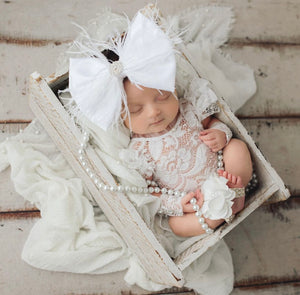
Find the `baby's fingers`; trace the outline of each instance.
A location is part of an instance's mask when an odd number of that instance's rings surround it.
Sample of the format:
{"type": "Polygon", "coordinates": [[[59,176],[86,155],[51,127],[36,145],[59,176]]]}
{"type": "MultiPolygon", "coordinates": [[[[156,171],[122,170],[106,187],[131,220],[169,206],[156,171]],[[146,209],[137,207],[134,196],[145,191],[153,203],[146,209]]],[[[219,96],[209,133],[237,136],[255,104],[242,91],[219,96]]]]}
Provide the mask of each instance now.
{"type": "Polygon", "coordinates": [[[185,204],[189,203],[191,199],[195,196],[195,193],[193,192],[191,192],[187,194],[183,197],[181,202],[184,204],[185,204]]]}

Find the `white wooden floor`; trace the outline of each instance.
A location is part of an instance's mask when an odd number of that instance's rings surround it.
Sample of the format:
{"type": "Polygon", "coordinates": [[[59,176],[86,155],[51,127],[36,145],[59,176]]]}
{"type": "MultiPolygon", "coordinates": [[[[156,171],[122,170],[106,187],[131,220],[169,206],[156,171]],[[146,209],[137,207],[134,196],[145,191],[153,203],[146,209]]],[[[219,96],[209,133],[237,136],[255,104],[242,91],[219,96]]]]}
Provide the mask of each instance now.
{"type": "MultiPolygon", "coordinates": [[[[290,189],[292,196],[288,201],[259,208],[225,237],[231,250],[236,272],[234,295],[277,295],[282,294],[291,295],[300,294],[300,221],[300,175],[299,171],[300,149],[300,82],[300,0],[212,0],[161,0],[159,5],[164,14],[175,13],[188,6],[212,3],[234,7],[237,18],[227,50],[235,59],[248,64],[254,68],[258,85],[258,92],[238,113],[240,119],[249,131],[266,157],[272,164],[290,189]]],[[[29,0],[18,1],[8,0],[0,3],[0,141],[24,128],[34,117],[28,106],[27,97],[27,85],[28,75],[36,70],[47,76],[55,70],[55,62],[59,53],[64,50],[68,41],[75,37],[76,31],[69,22],[73,21],[83,25],[102,7],[109,4],[115,11],[124,12],[132,16],[137,9],[144,6],[148,1],[109,0],[67,0],[63,1],[29,0]]],[[[96,276],[49,272],[32,268],[23,262],[20,257],[23,245],[32,226],[39,216],[39,212],[15,193],[7,170],[0,175],[0,295],[28,294],[32,295],[43,294],[47,295],[76,294],[150,294],[140,288],[128,286],[123,282],[123,272],[96,276]]],[[[193,294],[193,291],[173,289],[165,291],[169,294],[193,294]]]]}

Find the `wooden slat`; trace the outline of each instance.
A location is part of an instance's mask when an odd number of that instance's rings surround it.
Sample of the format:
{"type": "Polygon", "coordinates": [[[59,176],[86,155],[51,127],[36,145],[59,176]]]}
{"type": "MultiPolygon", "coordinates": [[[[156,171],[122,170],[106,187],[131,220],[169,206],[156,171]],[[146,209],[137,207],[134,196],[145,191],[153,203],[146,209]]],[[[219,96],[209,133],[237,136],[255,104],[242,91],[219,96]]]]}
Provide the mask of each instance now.
{"type": "MultiPolygon", "coordinates": [[[[29,202],[24,200],[24,198],[18,194],[15,190],[12,182],[10,178],[10,174],[11,172],[10,168],[5,169],[7,170],[0,172],[0,212],[12,211],[27,210],[35,210],[36,208],[29,202]]],[[[0,143],[10,137],[14,136],[19,132],[25,129],[28,124],[14,124],[0,124],[0,143]]]]}
{"type": "Polygon", "coordinates": [[[238,116],[247,117],[299,117],[300,113],[300,101],[299,97],[300,87],[299,81],[296,77],[300,76],[300,46],[261,46],[231,46],[228,50],[234,60],[248,64],[254,70],[257,83],[257,92],[237,113],[238,116]]]}
{"type": "Polygon", "coordinates": [[[278,283],[279,284],[266,285],[241,288],[235,288],[231,295],[283,295],[299,295],[300,293],[300,284],[299,282],[295,282],[295,283],[291,282],[291,283],[284,284],[278,283]]]}
{"type": "MultiPolygon", "coordinates": [[[[148,1],[141,0],[129,1],[113,0],[108,2],[104,0],[70,1],[62,1],[57,0],[41,2],[37,0],[28,0],[24,1],[4,1],[0,2],[0,9],[1,13],[0,24],[1,31],[0,31],[2,42],[13,42],[14,40],[21,43],[31,39],[63,41],[73,39],[76,34],[74,27],[70,22],[76,22],[84,26],[89,19],[93,18],[100,9],[109,5],[116,12],[125,12],[130,16],[145,5],[148,1]]],[[[212,4],[232,6],[237,16],[236,24],[233,30],[232,36],[233,40],[263,42],[270,42],[299,43],[300,22],[298,13],[300,5],[298,0],[284,0],[280,1],[268,0],[263,1],[259,0],[242,0],[238,1],[234,0],[188,0],[184,1],[178,0],[165,0],[159,2],[159,6],[164,15],[178,12],[190,6],[194,6],[212,4]]],[[[37,46],[41,43],[37,42],[37,46]]]]}
{"type": "MultiPolygon", "coordinates": [[[[88,189],[107,217],[128,245],[136,255],[150,278],[157,283],[170,286],[182,286],[182,275],[165,250],[157,240],[152,232],[147,226],[132,204],[124,195],[113,192],[101,191],[95,184],[79,161],[78,156],[78,149],[80,145],[82,135],[75,125],[43,78],[37,73],[32,73],[30,83],[30,106],[37,116],[55,143],[62,152],[74,171],[84,182],[88,189]]],[[[115,185],[115,181],[104,165],[98,157],[93,148],[87,146],[86,151],[86,162],[89,162],[94,174],[98,176],[103,182],[109,185],[115,185]]]]}
{"type": "Polygon", "coordinates": [[[300,281],[300,257],[298,252],[300,247],[299,231],[300,225],[299,215],[300,205],[300,198],[292,198],[282,203],[267,205],[262,207],[253,213],[237,227],[226,236],[225,240],[231,250],[235,267],[235,284],[240,287],[252,285],[259,285],[268,284],[276,282],[283,282],[300,281]]]}
{"type": "Polygon", "coordinates": [[[52,44],[42,47],[30,47],[4,44],[0,44],[0,63],[1,67],[0,82],[0,121],[27,121],[33,119],[34,116],[28,105],[28,95],[27,91],[28,85],[28,80],[30,73],[38,69],[47,75],[55,71],[56,65],[56,61],[60,53],[64,50],[64,45],[56,46],[52,44]]]}
{"type": "Polygon", "coordinates": [[[278,173],[283,179],[284,182],[288,187],[293,195],[300,195],[299,176],[299,166],[300,144],[300,119],[271,119],[243,120],[241,121],[254,139],[257,145],[278,173]]]}
{"type": "MultiPolygon", "coordinates": [[[[300,53],[299,46],[278,47],[246,46],[233,46],[228,50],[236,61],[248,64],[254,69],[258,86],[258,92],[237,114],[243,117],[267,117],[300,116],[300,104],[299,95],[300,87],[297,79],[291,78],[300,76],[300,53]]],[[[55,66],[58,55],[65,50],[65,45],[55,46],[50,45],[43,47],[33,47],[19,46],[8,44],[0,44],[0,49],[3,53],[0,57],[1,68],[3,73],[0,79],[0,121],[9,120],[29,120],[34,117],[28,105],[27,92],[27,83],[30,73],[37,69],[47,76],[49,74],[55,71],[55,66]]]]}

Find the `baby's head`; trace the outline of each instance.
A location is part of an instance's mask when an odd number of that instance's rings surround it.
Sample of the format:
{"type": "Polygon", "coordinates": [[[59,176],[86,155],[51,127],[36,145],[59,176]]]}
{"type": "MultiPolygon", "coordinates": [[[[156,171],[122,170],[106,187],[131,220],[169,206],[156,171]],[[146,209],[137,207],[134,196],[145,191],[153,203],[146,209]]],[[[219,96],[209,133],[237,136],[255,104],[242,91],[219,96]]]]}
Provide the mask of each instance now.
{"type": "MultiPolygon", "coordinates": [[[[122,111],[122,116],[125,126],[136,134],[143,134],[156,133],[165,130],[170,123],[176,118],[179,110],[179,104],[175,91],[175,95],[171,92],[162,90],[162,91],[152,88],[141,86],[138,87],[134,84],[126,77],[123,81],[124,89],[126,93],[128,113],[122,111]]],[[[102,52],[110,62],[117,61],[120,57],[110,50],[106,50],[102,52]]]]}
{"type": "Polygon", "coordinates": [[[124,119],[125,126],[135,133],[138,134],[143,134],[156,133],[165,130],[172,121],[175,120],[179,110],[179,104],[178,100],[172,92],[166,91],[159,91],[156,89],[140,86],[139,88],[126,77],[123,82],[127,98],[127,104],[129,113],[124,119]]]}
{"type": "Polygon", "coordinates": [[[127,31],[122,34],[117,33],[115,37],[110,36],[106,41],[99,43],[86,35],[82,41],[75,42],[77,47],[84,52],[84,57],[70,58],[69,75],[69,90],[79,112],[88,118],[94,124],[106,131],[110,128],[118,125],[122,118],[127,127],[136,133],[141,134],[163,131],[176,117],[178,113],[178,104],[175,92],[176,64],[175,49],[175,41],[167,35],[168,28],[161,28],[152,16],[146,16],[139,11],[128,25],[127,31]],[[100,51],[104,43],[107,50],[100,51]]]}

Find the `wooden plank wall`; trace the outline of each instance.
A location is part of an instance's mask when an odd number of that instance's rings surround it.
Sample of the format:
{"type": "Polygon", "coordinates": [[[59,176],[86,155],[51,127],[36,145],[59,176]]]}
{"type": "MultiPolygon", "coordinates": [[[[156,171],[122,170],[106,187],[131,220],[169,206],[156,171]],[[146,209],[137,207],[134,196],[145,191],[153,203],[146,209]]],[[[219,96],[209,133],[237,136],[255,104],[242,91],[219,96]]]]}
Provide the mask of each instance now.
{"type": "MultiPolygon", "coordinates": [[[[234,295],[245,294],[300,294],[299,224],[300,202],[299,162],[300,148],[300,99],[300,79],[300,4],[299,0],[217,0],[213,1],[203,0],[161,0],[159,6],[165,14],[173,14],[189,6],[211,3],[235,7],[236,22],[226,51],[232,55],[234,59],[248,64],[254,69],[258,85],[258,92],[238,113],[239,118],[252,135],[259,147],[281,176],[291,191],[292,197],[286,202],[265,206],[253,213],[225,238],[232,252],[236,274],[234,295]]],[[[147,1],[111,0],[85,0],[45,1],[33,0],[1,0],[0,8],[0,141],[24,129],[34,117],[28,106],[27,97],[27,83],[29,74],[36,70],[46,76],[54,72],[57,56],[65,49],[68,42],[76,36],[76,30],[71,22],[85,25],[102,7],[109,5],[117,12],[125,12],[131,17],[138,8],[145,6],[147,1]]],[[[9,179],[9,169],[0,175],[0,295],[31,294],[150,294],[137,287],[130,287],[123,282],[123,272],[97,276],[50,272],[34,269],[23,262],[20,257],[23,245],[32,226],[39,217],[39,212],[15,193],[13,186],[9,179]]],[[[193,294],[193,291],[172,289],[168,293],[193,294]]]]}

